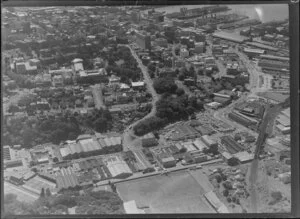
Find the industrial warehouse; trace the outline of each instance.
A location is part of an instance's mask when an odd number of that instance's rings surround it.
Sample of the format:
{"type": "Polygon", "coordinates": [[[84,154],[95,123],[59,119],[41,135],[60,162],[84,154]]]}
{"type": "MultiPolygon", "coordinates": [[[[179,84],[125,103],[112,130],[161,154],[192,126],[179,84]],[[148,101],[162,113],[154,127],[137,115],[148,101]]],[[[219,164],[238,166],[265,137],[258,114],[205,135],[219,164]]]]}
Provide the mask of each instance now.
{"type": "Polygon", "coordinates": [[[60,149],[61,156],[65,159],[70,159],[82,157],[91,156],[97,154],[103,154],[112,153],[120,151],[122,151],[122,148],[121,137],[113,137],[97,138],[95,135],[93,139],[92,136],[79,136],[76,141],[76,142],[68,144],[64,147],[60,149]]]}

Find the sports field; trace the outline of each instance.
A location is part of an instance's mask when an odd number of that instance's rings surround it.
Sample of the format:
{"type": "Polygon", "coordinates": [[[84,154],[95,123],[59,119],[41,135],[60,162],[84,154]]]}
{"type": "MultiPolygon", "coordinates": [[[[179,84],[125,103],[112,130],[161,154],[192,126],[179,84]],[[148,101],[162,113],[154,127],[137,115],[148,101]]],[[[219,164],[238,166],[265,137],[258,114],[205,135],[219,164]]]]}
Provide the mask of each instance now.
{"type": "Polygon", "coordinates": [[[27,202],[32,202],[38,199],[39,197],[39,195],[37,195],[29,191],[26,191],[24,188],[16,186],[10,183],[6,182],[4,182],[4,194],[8,194],[11,193],[17,195],[17,200],[27,202]]]}
{"type": "Polygon", "coordinates": [[[39,176],[35,176],[34,178],[28,180],[23,186],[25,188],[37,194],[41,194],[40,193],[43,187],[44,189],[49,188],[52,194],[56,186],[56,184],[40,177],[39,176]]]}
{"type": "Polygon", "coordinates": [[[204,189],[199,184],[187,171],[179,171],[171,173],[167,175],[159,175],[118,183],[116,184],[118,192],[124,202],[126,201],[135,200],[138,207],[148,207],[146,212],[153,213],[215,213],[214,209],[207,202],[204,198],[203,194],[205,193],[204,189]]]}

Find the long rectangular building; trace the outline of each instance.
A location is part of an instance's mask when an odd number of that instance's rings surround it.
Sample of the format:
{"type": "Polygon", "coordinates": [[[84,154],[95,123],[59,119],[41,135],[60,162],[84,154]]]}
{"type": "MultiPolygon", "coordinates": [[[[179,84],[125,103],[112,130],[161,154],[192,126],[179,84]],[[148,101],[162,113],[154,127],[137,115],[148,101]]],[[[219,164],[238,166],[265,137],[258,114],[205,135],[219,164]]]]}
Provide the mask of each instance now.
{"type": "Polygon", "coordinates": [[[63,189],[74,188],[77,186],[79,186],[79,183],[77,177],[72,170],[71,167],[67,167],[69,168],[63,168],[59,171],[61,172],[56,173],[56,178],[57,186],[59,190],[63,189]]]}
{"type": "Polygon", "coordinates": [[[221,137],[221,143],[224,144],[228,151],[232,154],[234,154],[243,150],[245,149],[240,145],[240,144],[235,141],[233,137],[229,136],[225,136],[221,137]]]}
{"type": "Polygon", "coordinates": [[[237,122],[247,127],[255,127],[257,125],[257,121],[253,120],[254,119],[247,118],[241,114],[236,112],[232,112],[228,114],[228,117],[236,122],[237,122]]]}
{"type": "Polygon", "coordinates": [[[103,136],[99,138],[88,135],[89,136],[79,136],[76,142],[72,142],[70,143],[65,145],[64,147],[60,148],[60,153],[62,157],[64,160],[73,159],[95,155],[111,153],[118,152],[122,150],[122,140],[120,136],[103,136]]]}
{"type": "Polygon", "coordinates": [[[240,34],[231,33],[223,31],[221,31],[213,33],[213,37],[218,38],[239,43],[241,43],[247,40],[248,38],[244,36],[238,35],[240,34]]]}

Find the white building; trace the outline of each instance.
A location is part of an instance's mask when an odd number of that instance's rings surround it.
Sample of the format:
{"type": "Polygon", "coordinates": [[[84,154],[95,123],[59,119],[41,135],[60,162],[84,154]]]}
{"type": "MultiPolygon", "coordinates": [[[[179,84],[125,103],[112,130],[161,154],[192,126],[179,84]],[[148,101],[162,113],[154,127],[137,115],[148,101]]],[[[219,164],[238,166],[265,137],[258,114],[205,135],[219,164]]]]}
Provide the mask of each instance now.
{"type": "Polygon", "coordinates": [[[126,178],[132,175],[132,171],[131,170],[127,164],[124,160],[117,156],[112,156],[106,159],[106,165],[113,178],[126,178]]]}
{"type": "Polygon", "coordinates": [[[75,72],[76,72],[84,70],[83,63],[82,65],[83,60],[78,58],[77,58],[72,61],[73,65],[72,67],[75,72]]]}

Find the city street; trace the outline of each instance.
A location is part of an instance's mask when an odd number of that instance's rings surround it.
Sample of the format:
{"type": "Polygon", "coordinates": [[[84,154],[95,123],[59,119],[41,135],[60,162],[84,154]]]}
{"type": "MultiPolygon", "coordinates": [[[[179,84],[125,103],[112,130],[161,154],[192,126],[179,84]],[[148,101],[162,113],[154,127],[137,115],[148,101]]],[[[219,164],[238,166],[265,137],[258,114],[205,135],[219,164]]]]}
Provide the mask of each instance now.
{"type": "Polygon", "coordinates": [[[150,118],[156,114],[156,103],[159,99],[159,95],[158,95],[153,87],[153,82],[149,75],[147,68],[143,64],[136,53],[130,46],[126,45],[130,50],[133,56],[136,60],[140,69],[141,69],[147,89],[151,94],[152,96],[152,108],[150,113],[148,114],[143,118],[137,121],[128,127],[124,130],[123,139],[124,150],[133,149],[140,145],[140,141],[137,136],[135,136],[132,128],[137,124],[142,121],[148,118],[150,118]]]}

